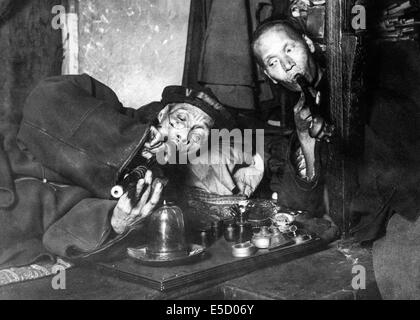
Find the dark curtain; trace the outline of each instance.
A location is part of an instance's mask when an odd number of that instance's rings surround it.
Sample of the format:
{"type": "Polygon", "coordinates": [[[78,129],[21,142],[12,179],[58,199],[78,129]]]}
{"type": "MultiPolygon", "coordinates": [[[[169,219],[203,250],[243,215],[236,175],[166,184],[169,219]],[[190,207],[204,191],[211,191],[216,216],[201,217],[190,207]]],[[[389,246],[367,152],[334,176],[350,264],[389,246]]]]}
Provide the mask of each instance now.
{"type": "Polygon", "coordinates": [[[286,8],[289,0],[235,0],[231,1],[215,0],[193,0],[191,5],[189,26],[183,84],[189,86],[200,84],[211,88],[224,104],[238,109],[255,109],[262,95],[265,100],[272,98],[269,87],[261,88],[261,84],[264,80],[261,74],[259,74],[251,52],[250,44],[252,33],[260,22],[271,16],[272,13],[278,13],[286,8]]]}
{"type": "Polygon", "coordinates": [[[191,0],[189,21],[188,28],[187,43],[183,79],[183,86],[194,86],[198,84],[198,72],[203,41],[207,26],[207,22],[212,0],[191,0]]]}
{"type": "MultiPolygon", "coordinates": [[[[189,25],[188,30],[186,56],[183,78],[183,85],[193,85],[198,84],[198,73],[201,53],[209,16],[211,5],[213,0],[191,0],[190,10],[189,25]]],[[[289,7],[289,0],[270,0],[272,7],[271,9],[263,5],[256,9],[256,20],[260,22],[266,17],[271,15],[275,17],[287,15],[289,7]]]]}
{"type": "Polygon", "coordinates": [[[0,0],[0,23],[5,20],[7,19],[7,18],[11,13],[13,6],[14,2],[18,2],[19,1],[5,0],[0,0]]]}
{"type": "Polygon", "coordinates": [[[266,81],[263,73],[259,71],[252,55],[250,44],[252,33],[261,21],[271,17],[287,16],[289,8],[289,0],[237,0],[228,2],[221,0],[192,0],[191,4],[183,84],[187,86],[192,86],[200,84],[210,87],[224,104],[235,108],[253,110],[257,112],[257,116],[265,120],[271,117],[277,118],[283,125],[293,119],[288,119],[284,91],[281,87],[274,87],[266,81]]]}
{"type": "Polygon", "coordinates": [[[51,26],[51,8],[57,4],[61,4],[60,0],[0,0],[0,130],[0,140],[4,140],[5,148],[14,143],[14,139],[20,122],[22,109],[26,98],[33,87],[43,78],[61,73],[62,50],[61,30],[54,30],[51,26]]]}

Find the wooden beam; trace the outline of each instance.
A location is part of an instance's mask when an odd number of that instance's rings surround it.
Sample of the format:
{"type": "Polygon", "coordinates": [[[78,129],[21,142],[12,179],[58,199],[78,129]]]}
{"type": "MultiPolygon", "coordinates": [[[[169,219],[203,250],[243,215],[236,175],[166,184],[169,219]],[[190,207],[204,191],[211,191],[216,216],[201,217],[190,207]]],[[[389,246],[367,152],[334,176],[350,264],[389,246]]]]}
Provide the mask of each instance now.
{"type": "Polygon", "coordinates": [[[62,30],[62,34],[64,57],[62,67],[62,74],[79,74],[79,45],[78,34],[79,30],[78,25],[78,0],[67,0],[68,4],[67,12],[66,12],[64,20],[64,26],[62,30]]]}
{"type": "Polygon", "coordinates": [[[350,205],[357,183],[357,161],[363,151],[363,126],[361,104],[361,99],[363,83],[363,56],[361,42],[361,35],[357,36],[350,26],[350,8],[356,2],[352,0],[328,0],[326,16],[327,24],[327,70],[330,92],[329,112],[331,120],[336,127],[336,136],[331,148],[330,163],[327,180],[330,214],[334,221],[341,227],[344,237],[348,236],[350,228],[350,205]]]}
{"type": "Polygon", "coordinates": [[[327,0],[326,5],[326,35],[327,57],[327,72],[330,94],[329,112],[331,120],[334,124],[336,128],[336,135],[332,145],[330,157],[330,166],[328,169],[328,177],[327,182],[329,198],[329,213],[334,221],[342,230],[345,234],[344,203],[344,173],[343,169],[344,165],[340,150],[341,141],[344,135],[343,118],[343,83],[342,79],[343,69],[342,42],[342,25],[343,9],[342,11],[343,0],[327,0]]]}

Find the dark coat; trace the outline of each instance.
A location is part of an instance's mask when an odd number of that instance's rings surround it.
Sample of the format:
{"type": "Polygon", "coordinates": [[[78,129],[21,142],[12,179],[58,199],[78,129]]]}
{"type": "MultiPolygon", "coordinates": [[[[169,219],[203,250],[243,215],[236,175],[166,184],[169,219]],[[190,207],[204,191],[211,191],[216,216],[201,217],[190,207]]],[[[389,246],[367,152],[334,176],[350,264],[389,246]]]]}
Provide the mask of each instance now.
{"type": "Polygon", "coordinates": [[[104,85],[87,75],[79,76],[60,76],[49,78],[41,82],[28,97],[24,109],[17,144],[7,150],[0,149],[0,267],[23,265],[31,263],[41,256],[53,254],[71,258],[80,257],[107,247],[121,238],[113,234],[110,219],[116,200],[110,200],[110,190],[120,174],[143,144],[150,124],[139,120],[138,114],[133,110],[124,109],[113,91],[104,85]]]}
{"type": "Polygon", "coordinates": [[[267,159],[266,172],[270,179],[270,189],[274,192],[278,193],[279,202],[286,207],[308,211],[311,216],[321,218],[326,214],[326,210],[323,196],[326,170],[328,163],[328,152],[326,142],[317,142],[315,148],[315,176],[310,182],[300,177],[294,164],[295,152],[300,146],[297,135],[293,134],[290,138],[286,137],[281,138],[277,137],[273,139],[266,139],[266,153],[265,158],[267,159]]]}

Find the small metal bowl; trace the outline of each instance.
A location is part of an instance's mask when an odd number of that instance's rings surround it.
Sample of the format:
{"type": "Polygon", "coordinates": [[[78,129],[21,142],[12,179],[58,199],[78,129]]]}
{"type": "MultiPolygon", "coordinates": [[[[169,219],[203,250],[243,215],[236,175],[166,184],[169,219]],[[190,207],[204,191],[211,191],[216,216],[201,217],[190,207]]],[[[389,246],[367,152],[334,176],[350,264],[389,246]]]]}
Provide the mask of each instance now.
{"type": "Polygon", "coordinates": [[[241,258],[252,256],[256,251],[257,249],[249,240],[248,242],[236,244],[232,246],[232,253],[234,257],[241,258]]]}

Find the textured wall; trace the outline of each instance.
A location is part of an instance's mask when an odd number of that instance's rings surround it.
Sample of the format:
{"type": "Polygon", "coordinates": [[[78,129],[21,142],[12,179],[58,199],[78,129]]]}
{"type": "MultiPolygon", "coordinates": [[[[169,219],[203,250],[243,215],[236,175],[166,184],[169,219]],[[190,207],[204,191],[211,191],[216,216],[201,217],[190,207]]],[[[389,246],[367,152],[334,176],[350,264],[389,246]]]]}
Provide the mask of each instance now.
{"type": "Polygon", "coordinates": [[[137,108],[153,100],[159,100],[163,87],[170,84],[181,84],[183,71],[187,35],[190,0],[86,0],[79,3],[79,71],[88,73],[113,88],[125,106],[137,108]]]}

